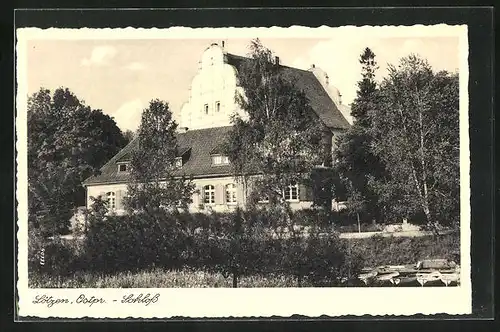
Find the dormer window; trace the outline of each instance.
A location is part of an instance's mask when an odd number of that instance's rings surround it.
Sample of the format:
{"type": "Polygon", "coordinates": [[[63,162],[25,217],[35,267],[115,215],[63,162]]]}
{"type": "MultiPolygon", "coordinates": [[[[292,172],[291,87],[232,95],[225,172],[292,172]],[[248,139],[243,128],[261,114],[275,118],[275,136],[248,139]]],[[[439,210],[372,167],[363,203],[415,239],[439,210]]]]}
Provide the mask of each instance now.
{"type": "Polygon", "coordinates": [[[209,110],[208,104],[205,104],[204,106],[204,110],[205,114],[208,114],[209,110]]]}
{"type": "Polygon", "coordinates": [[[175,160],[175,167],[177,168],[181,168],[183,164],[183,162],[182,157],[176,157],[175,160]]]}
{"type": "Polygon", "coordinates": [[[125,173],[129,171],[129,169],[128,164],[124,163],[120,164],[118,164],[118,172],[121,173],[125,173]]]}
{"type": "Polygon", "coordinates": [[[228,156],[218,155],[213,155],[212,158],[212,164],[215,165],[225,165],[229,164],[229,160],[228,156]]]}
{"type": "Polygon", "coordinates": [[[220,110],[220,103],[218,100],[215,104],[215,108],[216,112],[219,112],[220,110]]]}

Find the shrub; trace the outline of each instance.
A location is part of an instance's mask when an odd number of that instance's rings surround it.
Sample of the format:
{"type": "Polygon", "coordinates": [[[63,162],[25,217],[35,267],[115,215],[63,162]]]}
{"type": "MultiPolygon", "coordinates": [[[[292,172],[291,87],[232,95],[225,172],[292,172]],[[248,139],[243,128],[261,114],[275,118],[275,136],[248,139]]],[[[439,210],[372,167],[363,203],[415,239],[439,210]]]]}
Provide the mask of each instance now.
{"type": "Polygon", "coordinates": [[[457,232],[448,235],[436,236],[426,236],[409,238],[407,237],[390,237],[374,236],[364,239],[353,239],[349,240],[352,253],[364,257],[366,267],[373,267],[383,265],[390,265],[413,264],[420,260],[427,259],[441,258],[453,260],[459,264],[459,255],[456,254],[460,252],[459,236],[457,232]]]}
{"type": "Polygon", "coordinates": [[[363,264],[359,255],[350,255],[346,241],[340,239],[331,227],[327,228],[311,227],[307,234],[298,235],[294,234],[284,241],[281,256],[281,265],[285,273],[296,276],[297,284],[300,288],[304,281],[315,286],[330,285],[336,285],[357,275],[361,269],[363,264]]]}
{"type": "Polygon", "coordinates": [[[263,274],[262,266],[268,267],[273,260],[269,258],[272,248],[269,244],[270,235],[263,224],[259,214],[253,213],[245,213],[238,208],[234,213],[222,214],[217,215],[213,213],[214,223],[209,226],[204,228],[195,236],[194,245],[195,256],[198,257],[198,265],[207,270],[220,273],[226,277],[232,276],[233,282],[233,287],[237,287],[238,279],[241,276],[257,274],[263,274]]]}
{"type": "Polygon", "coordinates": [[[28,273],[32,274],[36,273],[46,275],[54,275],[63,276],[72,274],[76,270],[80,268],[80,249],[77,243],[70,241],[65,241],[57,236],[53,238],[44,237],[39,229],[33,229],[29,228],[28,253],[28,273]]]}
{"type": "Polygon", "coordinates": [[[181,266],[185,261],[189,260],[189,226],[182,222],[176,215],[164,213],[157,215],[150,215],[143,213],[125,216],[108,216],[101,219],[93,217],[89,217],[89,226],[85,240],[85,246],[86,256],[89,267],[102,271],[135,270],[143,268],[158,266],[172,268],[181,266]]]}
{"type": "Polygon", "coordinates": [[[45,255],[45,251],[46,241],[42,235],[38,228],[30,227],[28,229],[29,236],[28,237],[28,269],[29,273],[40,272],[44,269],[44,265],[45,255]]]}

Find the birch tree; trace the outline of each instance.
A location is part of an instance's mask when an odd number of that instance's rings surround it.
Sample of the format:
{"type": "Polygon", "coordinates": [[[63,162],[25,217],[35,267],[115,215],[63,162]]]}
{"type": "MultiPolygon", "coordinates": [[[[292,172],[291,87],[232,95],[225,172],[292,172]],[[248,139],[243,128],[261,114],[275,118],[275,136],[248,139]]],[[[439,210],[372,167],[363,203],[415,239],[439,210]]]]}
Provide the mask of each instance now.
{"type": "Polygon", "coordinates": [[[427,61],[415,55],[401,59],[399,67],[389,66],[389,73],[382,83],[380,89],[381,98],[377,112],[371,112],[373,142],[372,149],[387,165],[386,169],[391,178],[384,182],[375,183],[381,200],[392,205],[392,211],[401,217],[411,218],[423,213],[428,228],[436,229],[440,224],[458,224],[459,206],[459,113],[458,75],[445,72],[434,73],[427,61]]]}
{"type": "Polygon", "coordinates": [[[238,72],[239,85],[243,88],[243,93],[236,96],[238,104],[248,116],[244,118],[235,115],[232,120],[233,126],[226,149],[231,161],[234,174],[246,181],[249,175],[259,175],[253,183],[250,201],[254,202],[265,198],[269,199],[271,205],[276,204],[286,207],[287,205],[281,191],[293,183],[302,183],[306,181],[313,167],[321,163],[321,139],[322,125],[315,116],[304,93],[297,89],[292,79],[283,77],[282,67],[276,64],[272,51],[264,47],[257,38],[250,45],[250,59],[244,62],[238,72]]]}

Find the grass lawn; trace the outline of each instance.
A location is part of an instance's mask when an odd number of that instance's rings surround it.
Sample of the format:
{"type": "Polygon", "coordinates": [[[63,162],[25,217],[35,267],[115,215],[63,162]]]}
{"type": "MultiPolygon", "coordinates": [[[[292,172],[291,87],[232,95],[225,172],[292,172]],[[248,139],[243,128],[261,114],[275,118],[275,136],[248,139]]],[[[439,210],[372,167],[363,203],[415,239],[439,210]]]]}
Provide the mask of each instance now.
{"type": "MultiPolygon", "coordinates": [[[[181,288],[185,287],[198,288],[203,288],[232,287],[232,277],[225,278],[221,274],[187,270],[173,271],[158,269],[153,269],[149,271],[131,272],[121,272],[111,275],[103,275],[95,273],[85,272],[77,272],[73,275],[69,276],[53,276],[43,275],[32,273],[29,278],[29,287],[32,288],[181,288]]],[[[268,277],[258,276],[239,277],[238,283],[238,287],[296,287],[296,282],[294,278],[287,276],[270,276],[268,277]]]]}

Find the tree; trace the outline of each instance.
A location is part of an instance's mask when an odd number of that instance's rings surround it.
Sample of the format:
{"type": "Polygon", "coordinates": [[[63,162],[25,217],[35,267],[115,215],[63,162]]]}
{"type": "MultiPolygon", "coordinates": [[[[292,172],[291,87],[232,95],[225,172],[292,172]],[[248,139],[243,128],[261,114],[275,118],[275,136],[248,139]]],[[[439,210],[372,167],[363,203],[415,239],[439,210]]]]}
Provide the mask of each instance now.
{"type": "Polygon", "coordinates": [[[399,67],[389,66],[389,73],[380,86],[380,100],[378,110],[370,114],[370,120],[373,124],[372,128],[374,153],[384,161],[389,178],[385,183],[375,182],[382,201],[392,200],[392,212],[401,217],[416,217],[420,214],[424,216],[427,226],[434,229],[440,224],[458,224],[459,208],[459,86],[458,75],[445,72],[434,73],[427,61],[415,55],[401,59],[399,67]]]}
{"type": "Polygon", "coordinates": [[[157,216],[163,213],[175,211],[188,208],[194,188],[192,182],[183,176],[179,177],[174,174],[176,169],[175,163],[178,149],[176,135],[177,124],[172,118],[172,114],[167,103],[156,99],[151,101],[148,108],[143,111],[140,127],[138,131],[138,148],[133,150],[131,164],[131,181],[128,187],[128,197],[125,204],[129,212],[135,212],[144,213],[151,216],[157,216]]]}
{"type": "Polygon", "coordinates": [[[131,130],[126,130],[123,135],[125,139],[127,142],[128,143],[132,141],[135,135],[133,131],[131,130]]]}
{"type": "Polygon", "coordinates": [[[369,114],[378,108],[378,95],[377,84],[375,80],[375,73],[378,68],[375,55],[370,48],[365,48],[359,59],[362,69],[362,78],[357,84],[358,88],[356,97],[352,105],[352,114],[355,120],[353,124],[344,135],[340,136],[336,153],[336,160],[335,169],[341,175],[347,189],[350,210],[359,218],[360,213],[365,219],[370,217],[377,219],[382,217],[378,202],[377,196],[370,185],[371,180],[384,178],[384,167],[380,158],[371,151],[372,138],[370,132],[372,124],[369,114]]]}
{"type": "Polygon", "coordinates": [[[252,189],[249,199],[250,205],[263,197],[269,198],[270,204],[278,204],[285,208],[288,206],[283,197],[283,189],[294,183],[304,183],[314,166],[322,163],[321,146],[322,125],[315,116],[303,92],[296,88],[294,82],[283,77],[282,67],[275,63],[272,51],[265,48],[257,38],[250,43],[251,59],[245,60],[238,72],[239,83],[244,92],[237,94],[237,102],[247,116],[243,117],[235,115],[232,120],[233,127],[226,148],[235,175],[245,182],[252,176],[252,189]]]}
{"type": "Polygon", "coordinates": [[[99,110],[92,109],[79,99],[67,88],[56,89],[52,95],[49,89],[42,89],[28,98],[28,183],[29,221],[31,226],[40,227],[43,233],[59,233],[68,231],[69,221],[74,207],[85,204],[85,191],[81,184],[86,178],[98,172],[100,167],[121,149],[126,143],[120,130],[113,119],[99,110]]]}

